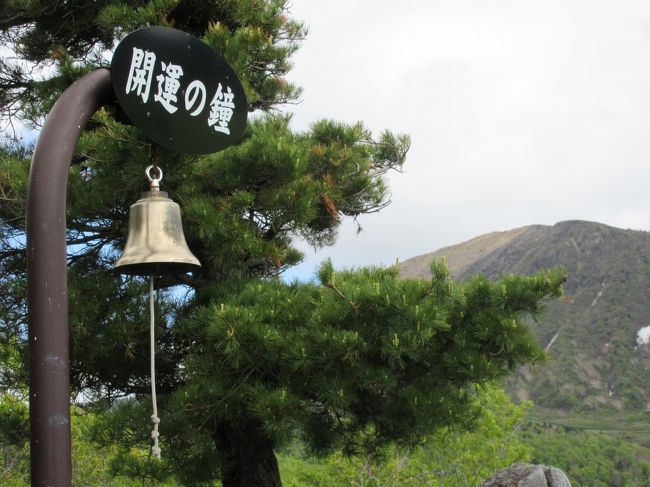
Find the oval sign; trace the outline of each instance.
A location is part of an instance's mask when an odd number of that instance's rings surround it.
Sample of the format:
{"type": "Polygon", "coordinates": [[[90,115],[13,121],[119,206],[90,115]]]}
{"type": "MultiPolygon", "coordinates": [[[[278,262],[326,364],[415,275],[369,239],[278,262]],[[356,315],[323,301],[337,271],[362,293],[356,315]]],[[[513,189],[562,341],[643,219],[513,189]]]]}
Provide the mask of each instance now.
{"type": "Polygon", "coordinates": [[[156,143],[177,152],[197,154],[216,152],[238,141],[242,135],[246,124],[248,108],[243,87],[231,67],[205,43],[185,32],[165,27],[147,27],[128,34],[115,49],[111,65],[112,84],[119,103],[131,122],[156,143]]]}

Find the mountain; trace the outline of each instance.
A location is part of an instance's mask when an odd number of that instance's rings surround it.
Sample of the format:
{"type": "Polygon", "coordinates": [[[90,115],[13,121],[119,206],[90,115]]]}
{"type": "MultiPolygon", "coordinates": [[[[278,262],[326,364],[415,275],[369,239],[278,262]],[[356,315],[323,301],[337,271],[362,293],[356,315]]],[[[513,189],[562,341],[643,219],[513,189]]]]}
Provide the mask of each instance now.
{"type": "Polygon", "coordinates": [[[403,278],[429,277],[429,264],[434,259],[445,258],[454,278],[464,280],[480,273],[494,280],[507,273],[532,274],[540,270],[562,266],[568,271],[564,298],[548,303],[543,316],[530,326],[540,344],[547,349],[549,358],[546,364],[522,368],[509,385],[510,392],[519,399],[531,399],[539,406],[556,409],[578,411],[588,410],[650,412],[650,344],[646,343],[650,332],[650,303],[650,233],[616,228],[597,223],[582,221],[564,221],[551,226],[536,225],[483,235],[463,243],[410,259],[401,264],[400,273],[403,278]]]}

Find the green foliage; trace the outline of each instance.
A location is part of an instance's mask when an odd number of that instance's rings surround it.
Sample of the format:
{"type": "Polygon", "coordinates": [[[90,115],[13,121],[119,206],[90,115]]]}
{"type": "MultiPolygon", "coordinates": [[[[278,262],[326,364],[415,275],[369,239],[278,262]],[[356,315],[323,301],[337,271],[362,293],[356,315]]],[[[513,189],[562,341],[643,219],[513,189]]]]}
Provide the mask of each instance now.
{"type": "MultiPolygon", "coordinates": [[[[475,425],[471,430],[460,430],[456,428],[442,428],[416,445],[407,448],[388,445],[376,456],[347,456],[337,453],[319,459],[309,458],[301,443],[294,442],[288,447],[277,454],[284,487],[320,486],[324,487],[363,486],[454,486],[477,485],[497,470],[517,461],[530,461],[531,449],[522,442],[521,426],[531,404],[514,405],[502,390],[491,384],[478,388],[474,401],[480,409],[475,425]]],[[[122,441],[123,448],[113,447],[109,450],[101,450],[105,456],[104,475],[123,475],[151,482],[161,481],[165,478],[164,465],[175,462],[175,450],[179,445],[170,443],[169,420],[162,438],[167,443],[163,463],[152,461],[143,447],[134,446],[147,428],[146,408],[134,401],[121,402],[109,415],[104,415],[83,424],[90,425],[93,434],[75,438],[81,445],[75,451],[85,451],[90,448],[89,440],[102,442],[118,431],[132,432],[131,441],[122,441]],[[118,428],[115,423],[123,423],[118,428]]],[[[196,479],[177,477],[177,481],[169,480],[169,485],[195,485],[196,479]]],[[[195,441],[200,441],[201,436],[195,432],[191,435],[195,441]]],[[[194,457],[191,463],[202,462],[201,458],[194,457]]],[[[113,444],[119,439],[113,438],[108,443],[113,444]]],[[[210,464],[206,463],[200,468],[209,468],[210,464]]],[[[206,451],[204,445],[196,451],[206,451]]]]}
{"type": "Polygon", "coordinates": [[[531,404],[514,405],[502,390],[493,386],[487,386],[479,390],[476,400],[480,405],[481,411],[476,423],[476,427],[469,431],[461,431],[450,428],[443,428],[417,446],[409,449],[389,448],[379,462],[370,458],[357,458],[347,459],[337,455],[328,459],[340,477],[343,472],[345,485],[374,487],[389,486],[476,486],[493,475],[498,470],[518,461],[529,461],[531,455],[530,448],[522,442],[520,427],[531,404]]]}
{"type": "MultiPolygon", "coordinates": [[[[383,180],[378,172],[387,162],[377,154],[377,147],[382,141],[373,142],[368,131],[359,125],[349,126],[332,122],[321,123],[318,132],[294,133],[289,128],[289,118],[276,116],[253,122],[241,144],[224,151],[204,157],[190,168],[180,182],[178,197],[185,202],[186,234],[189,241],[195,240],[204,266],[203,273],[222,279],[224,275],[239,276],[246,274],[276,276],[285,269],[299,262],[302,257],[291,245],[291,239],[298,233],[316,246],[332,243],[342,215],[354,216],[375,211],[385,204],[387,196],[383,180]]],[[[402,138],[392,147],[392,167],[399,167],[403,162],[409,139],[402,138]]]]}
{"type": "Polygon", "coordinates": [[[566,472],[574,487],[615,487],[648,485],[650,481],[650,449],[600,433],[569,431],[555,428],[544,429],[538,427],[526,432],[525,441],[533,450],[533,462],[556,466],[566,472]]]}
{"type": "Polygon", "coordinates": [[[146,480],[153,483],[166,481],[183,485],[201,485],[205,482],[211,485],[213,479],[219,475],[218,463],[215,459],[216,454],[213,442],[189,426],[182,413],[174,415],[165,402],[158,403],[160,410],[165,412],[161,420],[160,427],[162,452],[162,462],[152,457],[148,451],[149,444],[151,404],[147,399],[140,400],[129,398],[118,401],[110,411],[100,414],[90,430],[89,439],[93,444],[112,448],[113,455],[107,459],[107,469],[113,475],[146,480]]]}
{"type": "Polygon", "coordinates": [[[322,460],[305,458],[304,456],[292,455],[281,453],[277,455],[284,487],[302,487],[307,485],[315,487],[347,487],[351,484],[341,475],[341,471],[334,466],[322,460]]]}
{"type": "Polygon", "coordinates": [[[347,454],[376,454],[387,444],[415,445],[442,427],[469,427],[479,414],[472,383],[483,383],[505,375],[517,364],[542,357],[520,320],[544,296],[559,292],[564,275],[554,272],[529,278],[510,276],[492,285],[481,278],[467,285],[450,282],[444,266],[435,265],[435,276],[430,282],[397,280],[395,269],[364,269],[353,272],[336,273],[328,263],[320,269],[321,286],[258,281],[216,289],[211,304],[198,308],[179,330],[196,343],[182,367],[194,379],[175,394],[167,410],[182,411],[193,426],[191,433],[219,431],[221,423],[244,425],[252,422],[278,446],[298,430],[309,451],[324,453],[340,447],[347,454]]]}
{"type": "Polygon", "coordinates": [[[151,482],[148,477],[139,471],[132,475],[122,475],[123,472],[116,472],[111,467],[111,459],[120,455],[117,447],[111,445],[107,446],[99,446],[93,440],[94,431],[97,427],[98,417],[94,414],[89,414],[78,408],[73,408],[72,415],[73,459],[73,485],[81,487],[93,487],[97,486],[116,487],[126,487],[146,485],[163,485],[165,484],[151,482]]]}
{"type": "Polygon", "coordinates": [[[23,399],[16,395],[5,392],[0,399],[0,451],[1,455],[0,472],[0,482],[10,487],[22,485],[28,476],[29,468],[26,461],[29,454],[28,444],[29,440],[28,409],[23,399]]]}

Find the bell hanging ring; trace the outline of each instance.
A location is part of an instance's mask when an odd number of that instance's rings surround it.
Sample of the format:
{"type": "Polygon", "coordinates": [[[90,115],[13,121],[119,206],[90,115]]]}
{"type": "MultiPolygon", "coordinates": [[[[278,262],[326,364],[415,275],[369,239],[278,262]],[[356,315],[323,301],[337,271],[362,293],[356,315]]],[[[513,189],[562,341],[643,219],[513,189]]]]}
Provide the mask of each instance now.
{"type": "Polygon", "coordinates": [[[202,267],[199,261],[188,248],[183,231],[179,205],[168,198],[168,193],[159,190],[159,184],[162,177],[162,170],[156,166],[158,178],[151,177],[151,165],[145,170],[152,190],[143,193],[140,199],[130,207],[128,233],[124,250],[121,256],[113,265],[113,269],[121,274],[138,275],[158,275],[181,274],[198,270],[202,267]]]}
{"type": "Polygon", "coordinates": [[[145,169],[145,173],[147,177],[150,182],[150,188],[153,192],[159,190],[160,186],[160,181],[162,180],[163,176],[162,168],[156,166],[150,165],[145,169]],[[151,176],[151,172],[152,168],[156,170],[158,174],[157,178],[151,176]]]}

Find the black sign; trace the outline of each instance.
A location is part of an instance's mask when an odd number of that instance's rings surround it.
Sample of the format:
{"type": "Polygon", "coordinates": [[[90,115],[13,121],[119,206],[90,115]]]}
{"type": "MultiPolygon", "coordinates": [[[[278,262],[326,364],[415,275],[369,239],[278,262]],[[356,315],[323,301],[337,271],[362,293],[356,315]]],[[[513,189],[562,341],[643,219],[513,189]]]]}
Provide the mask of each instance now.
{"type": "Polygon", "coordinates": [[[204,154],[218,151],[236,142],[241,136],[246,124],[248,107],[243,88],[231,67],[207,45],[195,37],[178,30],[162,27],[146,27],[130,34],[121,41],[114,53],[111,66],[111,74],[114,91],[123,110],[136,127],[155,142],[170,149],[183,153],[204,154]]]}

